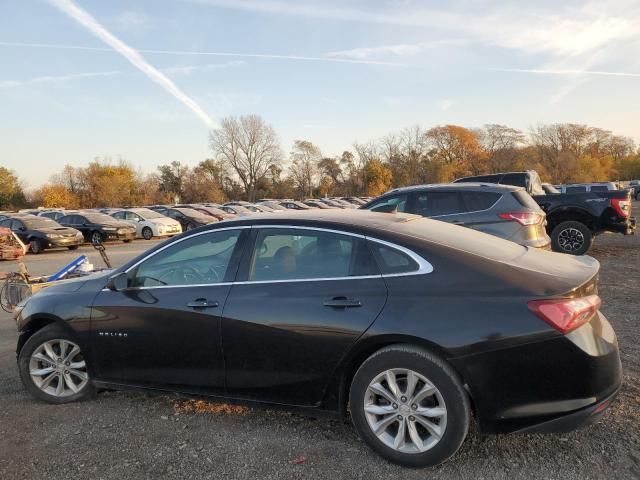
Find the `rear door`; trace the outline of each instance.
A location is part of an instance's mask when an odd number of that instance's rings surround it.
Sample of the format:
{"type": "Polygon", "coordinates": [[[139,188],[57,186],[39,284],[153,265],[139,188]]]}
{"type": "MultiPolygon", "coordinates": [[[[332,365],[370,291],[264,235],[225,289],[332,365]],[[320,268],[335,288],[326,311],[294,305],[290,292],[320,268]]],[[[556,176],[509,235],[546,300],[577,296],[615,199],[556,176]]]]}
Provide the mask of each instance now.
{"type": "Polygon", "coordinates": [[[312,228],[292,227],[257,228],[253,226],[253,247],[243,260],[238,280],[232,287],[223,315],[222,326],[228,393],[232,396],[280,403],[311,406],[320,402],[333,372],[350,347],[374,321],[385,304],[387,289],[363,236],[312,228]]]}

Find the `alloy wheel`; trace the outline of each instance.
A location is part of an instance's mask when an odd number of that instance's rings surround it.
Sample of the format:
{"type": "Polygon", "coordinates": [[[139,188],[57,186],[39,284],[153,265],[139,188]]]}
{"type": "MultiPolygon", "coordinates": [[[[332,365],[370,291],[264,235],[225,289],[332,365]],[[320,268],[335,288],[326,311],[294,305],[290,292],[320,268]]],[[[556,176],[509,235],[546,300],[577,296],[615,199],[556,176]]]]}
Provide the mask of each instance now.
{"type": "Polygon", "coordinates": [[[29,374],[34,385],[47,394],[56,397],[65,397],[73,395],[83,390],[89,382],[89,377],[83,355],[79,346],[71,341],[63,339],[52,339],[44,342],[36,348],[30,358],[29,365],[29,374]]]}
{"type": "Polygon", "coordinates": [[[573,252],[579,250],[584,245],[585,239],[583,234],[578,229],[574,228],[568,228],[563,230],[559,233],[558,240],[560,247],[564,250],[568,252],[573,252]]]}
{"type": "Polygon", "coordinates": [[[369,427],[382,443],[394,450],[404,453],[422,453],[434,447],[444,435],[447,421],[447,410],[442,395],[432,382],[422,375],[412,370],[396,368],[382,372],[371,381],[366,391],[364,402],[364,411],[369,427]]]}

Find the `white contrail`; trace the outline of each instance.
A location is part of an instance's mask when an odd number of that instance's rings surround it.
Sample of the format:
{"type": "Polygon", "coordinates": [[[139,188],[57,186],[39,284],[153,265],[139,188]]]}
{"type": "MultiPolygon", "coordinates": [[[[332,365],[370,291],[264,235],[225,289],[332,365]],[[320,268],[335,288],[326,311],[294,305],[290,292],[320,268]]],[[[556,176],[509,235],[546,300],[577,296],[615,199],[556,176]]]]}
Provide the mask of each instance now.
{"type": "Polygon", "coordinates": [[[499,68],[491,68],[487,70],[503,72],[526,73],[549,75],[588,75],[607,76],[630,77],[640,77],[640,73],[626,72],[597,71],[593,70],[558,69],[521,69],[499,68]]]}
{"type": "Polygon", "coordinates": [[[215,122],[209,116],[195,101],[185,94],[168,78],[145,60],[137,51],[130,47],[112,34],[107,30],[90,14],[76,5],[70,0],[49,0],[51,4],[83,26],[90,32],[125,57],[128,61],[184,104],[190,109],[205,123],[208,128],[216,128],[215,122]]]}
{"type": "MultiPolygon", "coordinates": [[[[280,60],[307,61],[372,65],[395,66],[405,67],[408,65],[403,63],[372,60],[366,60],[346,58],[320,57],[295,55],[271,54],[249,53],[220,52],[202,51],[158,50],[150,49],[138,49],[137,52],[142,53],[172,55],[232,57],[269,59],[280,60]]],[[[110,52],[114,50],[108,48],[72,45],[30,43],[7,42],[0,41],[0,46],[28,47],[37,48],[67,49],[74,50],[105,51],[110,52]]]]}

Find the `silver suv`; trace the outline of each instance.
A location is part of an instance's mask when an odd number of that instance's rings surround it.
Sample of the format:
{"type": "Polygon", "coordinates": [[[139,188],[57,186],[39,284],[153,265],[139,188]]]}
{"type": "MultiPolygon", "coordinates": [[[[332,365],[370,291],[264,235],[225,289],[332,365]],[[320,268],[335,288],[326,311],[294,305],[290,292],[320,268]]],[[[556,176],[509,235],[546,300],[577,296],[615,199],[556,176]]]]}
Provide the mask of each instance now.
{"type": "Polygon", "coordinates": [[[416,214],[467,227],[510,240],[525,246],[546,249],[550,249],[550,238],[545,230],[546,216],[544,212],[523,187],[477,183],[454,183],[446,184],[419,185],[394,189],[373,200],[361,207],[372,211],[387,212],[403,212],[416,214]]]}

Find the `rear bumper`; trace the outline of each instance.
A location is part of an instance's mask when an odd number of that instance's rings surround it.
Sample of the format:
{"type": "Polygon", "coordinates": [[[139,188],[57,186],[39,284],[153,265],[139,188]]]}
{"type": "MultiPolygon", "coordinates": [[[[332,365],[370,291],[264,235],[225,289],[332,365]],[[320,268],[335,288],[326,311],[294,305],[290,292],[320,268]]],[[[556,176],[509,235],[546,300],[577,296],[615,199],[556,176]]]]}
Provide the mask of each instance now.
{"type": "Polygon", "coordinates": [[[591,406],[582,409],[569,414],[563,415],[557,418],[524,428],[513,433],[563,433],[572,431],[589,425],[595,422],[600,416],[610,405],[619,392],[618,388],[613,394],[591,406]]]}
{"type": "Polygon", "coordinates": [[[599,412],[598,407],[615,395],[622,382],[622,372],[616,337],[609,323],[599,312],[590,322],[567,335],[554,337],[546,340],[494,351],[476,354],[451,360],[466,382],[475,407],[480,429],[483,433],[503,433],[545,431],[566,431],[590,420],[592,415],[599,412]]]}

